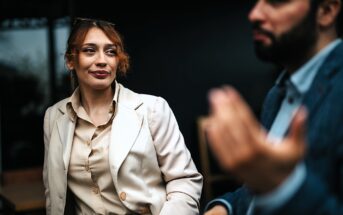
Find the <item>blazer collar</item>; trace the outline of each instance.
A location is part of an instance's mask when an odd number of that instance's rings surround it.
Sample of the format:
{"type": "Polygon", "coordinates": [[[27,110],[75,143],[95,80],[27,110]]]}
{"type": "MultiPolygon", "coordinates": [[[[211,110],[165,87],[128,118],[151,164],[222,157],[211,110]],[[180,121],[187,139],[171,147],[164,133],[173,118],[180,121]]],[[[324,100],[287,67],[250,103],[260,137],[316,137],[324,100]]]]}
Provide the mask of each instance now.
{"type": "Polygon", "coordinates": [[[57,123],[58,131],[60,136],[60,140],[62,145],[63,151],[63,155],[64,169],[66,173],[67,173],[69,165],[71,151],[73,138],[74,134],[75,126],[76,124],[74,120],[74,122],[69,118],[67,114],[63,114],[58,120],[57,123]]]}
{"type": "Polygon", "coordinates": [[[139,95],[126,88],[119,84],[119,93],[118,100],[116,108],[116,115],[114,119],[112,124],[111,137],[111,141],[109,151],[110,162],[113,167],[115,171],[114,176],[116,176],[119,169],[135,142],[141,130],[143,121],[143,116],[138,114],[136,110],[140,107],[143,103],[139,95]]]}
{"type": "MultiPolygon", "coordinates": [[[[143,103],[139,95],[124,87],[120,84],[116,82],[116,87],[118,91],[118,95],[115,109],[116,115],[113,121],[112,125],[110,149],[110,157],[114,158],[114,165],[119,169],[120,166],[129,152],[139,133],[143,122],[143,117],[138,115],[136,111],[143,103]]],[[[76,122],[71,120],[66,113],[67,109],[67,103],[70,102],[70,97],[60,102],[58,108],[62,115],[57,121],[57,125],[61,143],[63,148],[63,159],[65,172],[67,173],[69,165],[71,151],[76,122]]]]}

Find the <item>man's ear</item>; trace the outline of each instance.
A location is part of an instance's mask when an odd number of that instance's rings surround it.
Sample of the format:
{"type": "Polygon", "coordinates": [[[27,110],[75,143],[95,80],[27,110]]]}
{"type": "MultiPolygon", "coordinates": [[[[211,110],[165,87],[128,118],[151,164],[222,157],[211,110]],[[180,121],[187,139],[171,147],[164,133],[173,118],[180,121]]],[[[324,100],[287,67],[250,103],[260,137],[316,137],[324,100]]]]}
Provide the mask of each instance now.
{"type": "Polygon", "coordinates": [[[317,21],[320,27],[321,28],[325,29],[330,27],[334,27],[337,20],[338,15],[341,9],[341,4],[342,4],[341,0],[323,0],[320,4],[318,8],[317,15],[317,21]]]}

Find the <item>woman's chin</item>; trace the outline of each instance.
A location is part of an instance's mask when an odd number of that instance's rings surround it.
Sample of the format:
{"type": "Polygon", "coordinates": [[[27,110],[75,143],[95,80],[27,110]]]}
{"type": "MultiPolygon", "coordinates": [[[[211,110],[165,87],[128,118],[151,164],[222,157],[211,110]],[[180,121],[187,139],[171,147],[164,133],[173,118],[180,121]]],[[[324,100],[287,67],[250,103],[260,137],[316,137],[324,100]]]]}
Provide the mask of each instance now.
{"type": "Polygon", "coordinates": [[[112,85],[97,85],[92,87],[94,88],[92,89],[100,91],[109,89],[111,86],[112,85]]]}
{"type": "Polygon", "coordinates": [[[96,83],[98,84],[94,84],[88,85],[87,89],[88,88],[91,90],[100,91],[104,91],[110,88],[112,84],[113,83],[96,83]]]}

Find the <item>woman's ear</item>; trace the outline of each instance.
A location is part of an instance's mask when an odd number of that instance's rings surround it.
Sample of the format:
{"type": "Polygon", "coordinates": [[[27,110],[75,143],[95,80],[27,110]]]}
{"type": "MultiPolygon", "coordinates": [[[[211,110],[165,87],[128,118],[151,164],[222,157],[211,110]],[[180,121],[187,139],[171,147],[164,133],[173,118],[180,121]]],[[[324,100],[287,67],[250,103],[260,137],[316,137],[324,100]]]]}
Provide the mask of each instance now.
{"type": "Polygon", "coordinates": [[[70,70],[71,71],[75,69],[74,66],[74,62],[71,60],[67,60],[66,63],[66,65],[69,71],[70,70]]]}
{"type": "Polygon", "coordinates": [[[341,9],[341,0],[323,0],[322,3],[320,3],[317,14],[317,20],[320,27],[325,29],[326,28],[334,26],[332,27],[334,27],[336,23],[338,15],[341,9]]]}

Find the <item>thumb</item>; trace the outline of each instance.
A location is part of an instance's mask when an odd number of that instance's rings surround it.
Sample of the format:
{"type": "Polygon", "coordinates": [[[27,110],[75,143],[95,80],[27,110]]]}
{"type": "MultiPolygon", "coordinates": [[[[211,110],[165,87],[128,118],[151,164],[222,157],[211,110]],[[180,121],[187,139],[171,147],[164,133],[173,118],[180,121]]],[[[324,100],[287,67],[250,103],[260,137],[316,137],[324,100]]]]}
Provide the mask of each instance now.
{"type": "Polygon", "coordinates": [[[303,149],[305,146],[306,128],[305,123],[306,123],[307,113],[306,108],[302,106],[297,111],[294,116],[290,127],[290,131],[288,137],[291,143],[299,145],[299,146],[297,147],[302,146],[298,144],[302,144],[303,149]]]}

